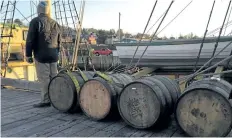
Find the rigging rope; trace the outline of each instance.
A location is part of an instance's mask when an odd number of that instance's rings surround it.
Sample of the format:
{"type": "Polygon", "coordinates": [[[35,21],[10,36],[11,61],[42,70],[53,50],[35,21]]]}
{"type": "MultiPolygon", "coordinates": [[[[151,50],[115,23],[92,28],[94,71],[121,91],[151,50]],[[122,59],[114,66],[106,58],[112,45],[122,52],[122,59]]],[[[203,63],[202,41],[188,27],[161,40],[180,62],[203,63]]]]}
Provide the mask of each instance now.
{"type": "MultiPolygon", "coordinates": [[[[231,7],[228,18],[227,23],[229,22],[230,17],[232,9],[232,5],[231,7]]],[[[226,30],[228,26],[225,26],[224,34],[225,36],[226,30]]]]}
{"type": "MultiPolygon", "coordinates": [[[[211,57],[211,59],[214,55],[218,46],[219,41],[221,36],[222,30],[227,16],[231,2],[231,0],[230,0],[229,5],[227,9],[225,17],[223,21],[222,27],[221,27],[217,41],[214,47],[213,53],[211,57]]],[[[209,67],[211,64],[212,63],[209,63],[209,67]]]]}
{"type": "Polygon", "coordinates": [[[177,14],[165,27],[162,28],[164,29],[160,29],[162,30],[158,32],[157,35],[159,35],[169,24],[170,26],[170,22],[171,24],[183,11],[193,2],[191,1],[177,14]]]}
{"type": "Polygon", "coordinates": [[[161,18],[165,15],[166,11],[156,20],[156,21],[149,29],[146,33],[148,34],[151,29],[156,25],[161,18]]]}
{"type": "MultiPolygon", "coordinates": [[[[212,73],[202,74],[199,76],[210,76],[214,75],[225,74],[232,73],[232,70],[226,70],[228,71],[223,71],[219,73],[212,73]]],[[[181,85],[185,83],[187,81],[184,81],[180,83],[178,84],[181,85]]]]}
{"type": "MultiPolygon", "coordinates": [[[[161,31],[159,31],[157,35],[159,34],[169,25],[183,12],[192,2],[191,0],[177,15],[164,27],[163,27],[161,31]]],[[[163,14],[164,16],[167,11],[168,10],[166,10],[159,18],[155,23],[154,25],[153,23],[153,26],[146,32],[148,33],[151,29],[152,28],[156,25],[156,24],[161,18],[162,16],[163,18],[163,14]]]]}
{"type": "MultiPolygon", "coordinates": [[[[155,32],[152,36],[150,40],[149,45],[151,43],[153,39],[161,25],[167,14],[174,1],[175,0],[172,0],[172,1],[169,6],[165,14],[162,19],[155,32]]],[[[137,67],[138,63],[139,63],[141,58],[142,58],[146,51],[148,47],[148,44],[140,57],[134,67],[135,69],[137,67]]]]}
{"type": "MultiPolygon", "coordinates": [[[[232,41],[230,41],[226,46],[217,53],[214,57],[210,59],[199,69],[194,73],[193,74],[196,74],[200,71],[205,67],[213,60],[222,52],[228,47],[232,44],[232,41]]],[[[192,74],[191,74],[187,76],[181,78],[175,79],[177,81],[188,78],[189,77],[190,78],[192,74]]]]}
{"type": "Polygon", "coordinates": [[[229,60],[232,59],[232,55],[230,56],[229,56],[226,58],[225,58],[219,62],[218,62],[214,65],[210,67],[209,67],[206,69],[198,73],[193,73],[195,74],[188,75],[180,79],[176,80],[177,81],[183,80],[182,81],[187,79],[188,80],[190,78],[194,77],[194,78],[199,75],[212,69],[216,67],[224,62],[229,60]]]}
{"type": "Polygon", "coordinates": [[[200,46],[200,47],[197,58],[194,69],[194,73],[196,71],[197,65],[199,61],[200,56],[204,43],[206,35],[208,31],[208,28],[212,14],[214,8],[215,2],[215,0],[214,0],[210,13],[208,21],[206,27],[202,42],[200,46]]]}
{"type": "Polygon", "coordinates": [[[153,7],[147,22],[141,37],[138,43],[137,42],[137,47],[134,53],[133,57],[130,62],[127,69],[129,69],[130,65],[131,65],[136,54],[138,50],[139,46],[139,44],[140,44],[142,39],[143,39],[144,34],[146,30],[152,16],[155,8],[157,4],[158,0],[156,0],[156,1],[153,7]]]}
{"type": "MultiPolygon", "coordinates": [[[[215,32],[218,32],[220,30],[221,26],[213,30],[208,33],[207,32],[207,36],[209,36],[213,34],[215,34],[215,32]]],[[[230,25],[232,22],[232,20],[231,20],[225,24],[223,28],[230,25]]]]}
{"type": "MultiPolygon", "coordinates": [[[[8,61],[10,57],[9,50],[11,37],[8,37],[8,41],[6,54],[5,61],[5,65],[4,78],[6,76],[6,72],[8,65],[8,61]]],[[[16,1],[14,1],[13,8],[12,12],[11,10],[12,14],[11,23],[10,35],[12,35],[12,31],[14,18],[15,13],[16,1]]],[[[10,12],[8,10],[9,3],[10,4],[8,0],[8,4],[6,12],[10,12]]],[[[3,28],[4,30],[4,26],[3,24],[3,28]]],[[[5,21],[4,22],[5,24],[5,21]]]]}

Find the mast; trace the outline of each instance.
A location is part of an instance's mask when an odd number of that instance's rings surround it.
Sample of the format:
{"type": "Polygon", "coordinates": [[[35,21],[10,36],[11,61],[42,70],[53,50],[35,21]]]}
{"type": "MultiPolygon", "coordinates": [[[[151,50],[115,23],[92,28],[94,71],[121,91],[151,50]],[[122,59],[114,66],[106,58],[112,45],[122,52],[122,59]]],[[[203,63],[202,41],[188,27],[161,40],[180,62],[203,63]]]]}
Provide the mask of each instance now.
{"type": "Polygon", "coordinates": [[[51,0],[45,0],[48,4],[48,10],[49,8],[48,16],[51,18],[52,9],[51,0]]]}
{"type": "Polygon", "coordinates": [[[120,19],[121,13],[119,11],[119,31],[118,29],[119,36],[118,34],[119,38],[119,41],[121,41],[121,36],[120,23],[120,19]]]}

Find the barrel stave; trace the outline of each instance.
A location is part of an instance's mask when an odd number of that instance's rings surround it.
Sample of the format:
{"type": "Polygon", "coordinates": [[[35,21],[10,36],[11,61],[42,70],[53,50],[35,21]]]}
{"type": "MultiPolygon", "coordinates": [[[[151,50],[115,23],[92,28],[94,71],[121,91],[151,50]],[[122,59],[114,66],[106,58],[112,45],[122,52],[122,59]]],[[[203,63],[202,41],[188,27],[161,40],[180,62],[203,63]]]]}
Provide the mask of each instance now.
{"type": "Polygon", "coordinates": [[[144,79],[148,80],[152,82],[153,82],[152,85],[160,88],[161,92],[162,94],[163,92],[164,97],[166,100],[167,105],[163,108],[165,108],[167,113],[170,114],[172,114],[173,108],[172,110],[173,101],[169,91],[165,85],[164,83],[163,83],[159,80],[153,77],[145,77],[144,79]]]}
{"type": "Polygon", "coordinates": [[[118,99],[118,106],[121,117],[123,118],[126,123],[133,127],[142,129],[151,127],[161,123],[165,120],[173,113],[173,109],[175,102],[176,101],[172,100],[170,89],[172,90],[176,97],[174,98],[177,98],[177,94],[178,92],[176,87],[175,84],[169,82],[172,80],[166,81],[162,81],[158,79],[160,78],[150,77],[144,77],[142,78],[137,80],[133,82],[126,85],[121,92],[118,99]],[[137,117],[131,117],[129,111],[136,107],[131,106],[131,107],[124,105],[128,103],[129,103],[130,99],[136,99],[134,100],[137,101],[138,108],[137,106],[136,112],[138,109],[142,115],[139,116],[144,116],[141,120],[135,118],[137,117]],[[168,89],[166,85],[175,85],[168,89]],[[151,110],[157,113],[155,114],[149,111],[151,111],[151,110]],[[147,107],[143,106],[141,105],[147,105],[147,107]],[[140,92],[140,95],[138,95],[138,92],[140,92]],[[139,98],[142,96],[144,98],[139,98]],[[153,98],[153,100],[151,99],[149,98],[153,98]],[[137,95],[137,100],[136,98],[137,95]]]}

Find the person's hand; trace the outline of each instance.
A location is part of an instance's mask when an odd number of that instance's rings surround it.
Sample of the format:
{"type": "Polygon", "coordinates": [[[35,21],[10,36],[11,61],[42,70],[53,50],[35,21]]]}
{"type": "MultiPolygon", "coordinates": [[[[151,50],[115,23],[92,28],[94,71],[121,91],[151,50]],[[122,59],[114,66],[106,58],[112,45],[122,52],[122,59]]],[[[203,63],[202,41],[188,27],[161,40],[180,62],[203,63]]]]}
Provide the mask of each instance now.
{"type": "Polygon", "coordinates": [[[31,57],[26,57],[26,61],[31,64],[32,62],[33,64],[33,58],[31,57]]]}

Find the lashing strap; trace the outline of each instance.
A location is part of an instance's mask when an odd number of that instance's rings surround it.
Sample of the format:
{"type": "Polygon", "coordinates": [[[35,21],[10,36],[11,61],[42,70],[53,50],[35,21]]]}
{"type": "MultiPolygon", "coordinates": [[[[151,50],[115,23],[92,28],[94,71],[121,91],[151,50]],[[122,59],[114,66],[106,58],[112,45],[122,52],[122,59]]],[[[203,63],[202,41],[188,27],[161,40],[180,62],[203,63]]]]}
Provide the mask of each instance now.
{"type": "Polygon", "coordinates": [[[89,80],[88,79],[84,73],[79,69],[77,70],[79,71],[81,76],[84,80],[85,81],[89,80]]]}
{"type": "Polygon", "coordinates": [[[113,83],[112,79],[105,74],[98,71],[96,71],[96,74],[100,76],[102,78],[110,83],[113,83]]]}
{"type": "MultiPolygon", "coordinates": [[[[64,72],[65,71],[66,74],[70,77],[74,84],[77,92],[79,92],[80,88],[80,86],[78,80],[72,75],[71,71],[67,69],[67,70],[62,70],[59,72],[64,72]]],[[[78,70],[81,76],[84,80],[85,81],[89,80],[88,79],[84,73],[79,69],[78,70]]]]}
{"type": "Polygon", "coordinates": [[[73,76],[69,70],[66,71],[68,72],[66,72],[69,77],[70,77],[74,84],[77,92],[79,93],[80,87],[79,83],[75,77],[73,76]]]}

